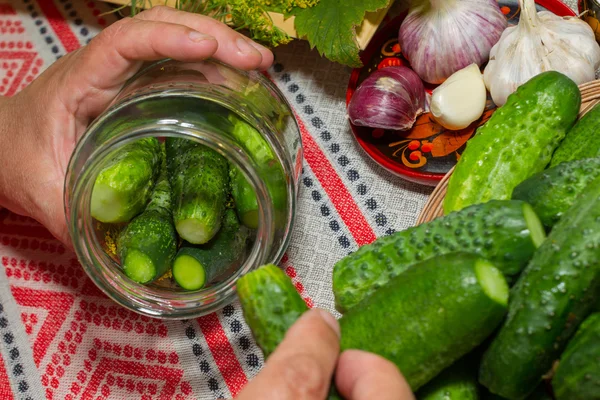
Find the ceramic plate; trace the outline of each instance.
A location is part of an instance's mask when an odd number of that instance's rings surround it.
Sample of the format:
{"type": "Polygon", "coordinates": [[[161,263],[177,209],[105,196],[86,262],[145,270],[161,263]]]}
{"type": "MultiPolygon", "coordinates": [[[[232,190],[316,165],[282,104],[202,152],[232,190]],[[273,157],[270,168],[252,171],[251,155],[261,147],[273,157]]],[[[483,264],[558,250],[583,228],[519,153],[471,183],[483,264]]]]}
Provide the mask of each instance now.
{"type": "MultiPolygon", "coordinates": [[[[351,126],[355,138],[372,159],[388,170],[408,180],[426,185],[435,186],[456,163],[465,146],[466,141],[472,136],[477,128],[488,120],[496,107],[489,96],[485,111],[480,119],[464,130],[458,131],[448,131],[432,120],[429,113],[420,116],[410,131],[397,131],[351,126]]],[[[353,71],[349,82],[346,99],[347,104],[358,85],[373,71],[389,66],[410,65],[402,55],[397,36],[399,28],[406,14],[406,12],[388,23],[377,33],[361,56],[364,67],[353,71]]],[[[536,0],[538,10],[548,10],[560,16],[575,15],[569,7],[557,0],[536,0]]],[[[499,1],[500,8],[512,26],[518,23],[520,10],[517,1],[499,1]]],[[[426,89],[430,92],[434,89],[435,85],[426,84],[426,89]]]]}

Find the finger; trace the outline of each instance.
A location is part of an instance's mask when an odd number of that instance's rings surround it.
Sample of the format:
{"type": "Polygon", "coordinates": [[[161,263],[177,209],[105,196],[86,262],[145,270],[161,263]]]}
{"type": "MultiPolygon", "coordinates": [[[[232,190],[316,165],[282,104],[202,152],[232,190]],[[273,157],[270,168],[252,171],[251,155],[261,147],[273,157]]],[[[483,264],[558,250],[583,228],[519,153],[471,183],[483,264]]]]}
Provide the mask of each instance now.
{"type": "Polygon", "coordinates": [[[238,68],[247,70],[256,69],[266,69],[270,67],[273,62],[273,55],[271,51],[237,32],[232,29],[225,24],[212,18],[203,15],[185,12],[168,7],[158,6],[137,15],[136,18],[146,20],[160,21],[180,24],[215,37],[219,43],[219,47],[215,53],[214,58],[238,68]]]}
{"type": "Polygon", "coordinates": [[[289,329],[283,341],[267,361],[264,368],[258,375],[242,392],[238,398],[244,400],[258,399],[265,400],[286,400],[323,399],[328,391],[339,352],[339,327],[334,317],[325,311],[315,309],[307,312],[289,329]]]}
{"type": "Polygon", "coordinates": [[[368,400],[376,398],[380,400],[415,400],[408,384],[395,365],[382,357],[374,354],[358,350],[347,350],[341,354],[336,371],[335,378],[337,390],[346,400],[368,400]]]}
{"type": "Polygon", "coordinates": [[[85,52],[85,61],[89,64],[99,65],[112,71],[128,71],[133,61],[150,61],[168,58],[184,61],[198,61],[211,57],[219,47],[215,38],[183,25],[158,21],[149,21],[127,18],[119,21],[107,28],[91,41],[85,52]]]}

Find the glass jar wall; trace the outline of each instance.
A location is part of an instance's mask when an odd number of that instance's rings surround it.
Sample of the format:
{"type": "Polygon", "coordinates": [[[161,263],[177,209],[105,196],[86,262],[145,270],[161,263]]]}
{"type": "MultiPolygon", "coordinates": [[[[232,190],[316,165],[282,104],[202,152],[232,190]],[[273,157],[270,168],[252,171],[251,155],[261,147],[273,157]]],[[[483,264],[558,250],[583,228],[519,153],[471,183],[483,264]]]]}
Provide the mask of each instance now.
{"type": "Polygon", "coordinates": [[[213,60],[196,63],[184,63],[165,60],[146,67],[130,80],[107,110],[92,123],[79,141],[70,161],[65,182],[65,211],[74,248],[85,271],[100,289],[118,303],[139,313],[161,318],[189,318],[209,313],[233,300],[237,277],[263,264],[278,262],[285,252],[294,220],[302,154],[300,133],[290,106],[274,85],[259,72],[243,72],[213,60]]]}

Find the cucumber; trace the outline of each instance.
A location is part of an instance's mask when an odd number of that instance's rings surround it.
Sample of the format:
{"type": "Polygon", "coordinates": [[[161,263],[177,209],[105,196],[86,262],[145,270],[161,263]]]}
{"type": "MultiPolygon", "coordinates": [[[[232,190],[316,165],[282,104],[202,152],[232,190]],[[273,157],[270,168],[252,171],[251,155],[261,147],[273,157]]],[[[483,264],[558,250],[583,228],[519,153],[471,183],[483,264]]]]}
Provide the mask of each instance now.
{"type": "Polygon", "coordinates": [[[123,270],[128,277],[137,283],[148,283],[158,278],[168,271],[171,266],[172,261],[177,251],[177,235],[173,224],[171,206],[171,190],[167,176],[163,157],[163,168],[153,191],[150,202],[143,213],[133,219],[119,235],[117,242],[117,247],[123,270]]]}
{"type": "Polygon", "coordinates": [[[173,264],[172,272],[174,280],[183,288],[187,290],[196,290],[203,287],[235,264],[240,262],[245,254],[248,236],[248,229],[240,226],[234,209],[227,209],[220,230],[211,241],[203,245],[194,245],[184,244],[178,252],[173,264]]]}
{"type": "Polygon", "coordinates": [[[519,87],[516,92],[510,95],[505,105],[497,109],[491,117],[468,142],[450,178],[443,206],[446,214],[463,208],[473,204],[482,203],[492,199],[509,199],[515,186],[532,175],[543,170],[550,161],[553,152],[575,122],[579,111],[581,100],[580,92],[576,84],[566,76],[556,71],[547,71],[534,77],[519,87]]]}
{"type": "Polygon", "coordinates": [[[509,289],[505,279],[500,271],[490,262],[472,254],[462,253],[453,253],[427,260],[415,265],[396,277],[346,313],[340,320],[341,335],[341,349],[359,349],[378,354],[396,363],[414,392],[454,362],[472,350],[487,338],[502,321],[506,310],[509,289]]]}
{"type": "Polygon", "coordinates": [[[403,231],[377,239],[374,243],[362,247],[354,253],[336,263],[333,270],[333,288],[337,309],[343,312],[351,308],[413,264],[423,260],[457,251],[474,253],[489,259],[506,275],[516,275],[524,268],[535,250],[545,238],[545,232],[538,218],[528,204],[518,201],[504,200],[471,206],[465,209],[403,231]]]}
{"type": "Polygon", "coordinates": [[[246,321],[252,332],[254,339],[263,352],[266,359],[271,354],[283,339],[287,331],[293,324],[308,308],[306,304],[295,288],[290,278],[277,266],[270,264],[261,267],[241,277],[237,282],[237,291],[246,321]]]}
{"type": "MultiPolygon", "coordinates": [[[[395,363],[401,370],[414,391],[426,383],[447,367],[478,345],[501,323],[507,307],[508,287],[504,277],[490,262],[467,253],[454,253],[422,262],[396,277],[360,304],[352,309],[339,320],[341,329],[341,350],[360,349],[378,354],[395,363]],[[438,268],[443,261],[445,268],[438,268]]],[[[307,308],[289,278],[274,266],[267,266],[246,275],[238,281],[238,292],[245,317],[258,344],[268,356],[282,340],[286,331],[307,308]]]]}
{"type": "Polygon", "coordinates": [[[231,194],[234,200],[237,213],[242,223],[248,228],[255,229],[258,227],[259,213],[258,203],[256,193],[250,184],[241,172],[232,164],[230,164],[230,176],[231,194]]]}
{"type": "Polygon", "coordinates": [[[512,198],[527,202],[533,207],[543,224],[548,228],[552,228],[573,203],[577,197],[591,181],[600,175],[600,158],[585,159],[565,162],[546,170],[531,177],[520,184],[513,191],[512,198]]]}
{"type": "Polygon", "coordinates": [[[431,381],[421,388],[416,395],[417,400],[476,400],[480,399],[479,386],[477,379],[477,367],[467,355],[450,366],[443,371],[431,381]]]}
{"type": "Polygon", "coordinates": [[[227,199],[229,185],[228,176],[228,164],[226,159],[212,149],[187,139],[168,137],[166,141],[167,163],[169,177],[173,192],[173,215],[176,228],[181,238],[192,244],[203,244],[211,240],[220,229],[227,199]]]}
{"type": "Polygon", "coordinates": [[[565,138],[557,148],[552,157],[550,166],[556,166],[563,162],[577,160],[585,158],[600,157],[600,141],[597,136],[598,131],[600,128],[600,106],[596,105],[578,121],[568,133],[565,138]]]}
{"type": "MultiPolygon", "coordinates": [[[[243,120],[231,113],[229,119],[233,125],[231,135],[250,156],[256,164],[258,175],[265,183],[278,219],[284,218],[287,205],[287,183],[284,172],[278,159],[267,142],[257,130],[243,120]]],[[[259,213],[257,198],[254,190],[244,176],[235,166],[231,165],[230,170],[232,195],[235,201],[238,215],[243,224],[252,229],[256,229],[258,225],[259,213]]]]}
{"type": "Polygon", "coordinates": [[[600,312],[591,315],[583,322],[575,335],[570,341],[564,353],[562,354],[552,382],[556,400],[600,400],[600,312]]]}
{"type": "Polygon", "coordinates": [[[161,161],[160,143],[155,137],[140,139],[124,146],[109,159],[96,178],[91,197],[91,216],[102,223],[118,223],[127,222],[143,211],[149,200],[160,171],[161,161]]]}
{"type": "Polygon", "coordinates": [[[484,355],[481,363],[479,381],[491,391],[509,399],[523,399],[533,390],[561,353],[567,341],[585,317],[592,312],[600,297],[600,208],[597,203],[600,196],[600,178],[589,184],[583,194],[554,227],[546,240],[535,253],[532,259],[519,278],[512,291],[508,318],[484,355]]]}

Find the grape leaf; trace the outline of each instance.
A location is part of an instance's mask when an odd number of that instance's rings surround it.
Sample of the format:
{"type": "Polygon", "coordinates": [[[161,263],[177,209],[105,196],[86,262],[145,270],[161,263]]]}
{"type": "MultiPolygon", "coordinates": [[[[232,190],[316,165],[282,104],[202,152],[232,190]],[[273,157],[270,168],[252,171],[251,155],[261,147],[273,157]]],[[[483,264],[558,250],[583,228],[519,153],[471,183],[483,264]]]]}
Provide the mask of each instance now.
{"type": "Polygon", "coordinates": [[[295,27],[299,36],[307,39],[312,48],[316,48],[319,52],[330,60],[353,67],[361,67],[362,63],[358,55],[359,49],[356,37],[356,27],[362,23],[366,12],[373,12],[386,7],[391,0],[320,0],[315,6],[308,8],[296,8],[291,11],[295,18],[295,27]]]}

